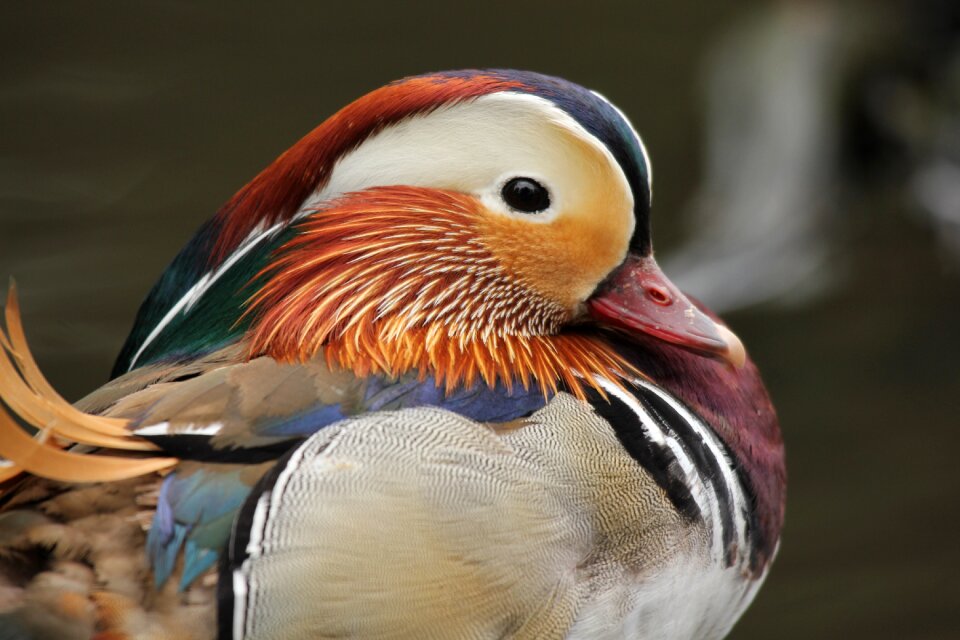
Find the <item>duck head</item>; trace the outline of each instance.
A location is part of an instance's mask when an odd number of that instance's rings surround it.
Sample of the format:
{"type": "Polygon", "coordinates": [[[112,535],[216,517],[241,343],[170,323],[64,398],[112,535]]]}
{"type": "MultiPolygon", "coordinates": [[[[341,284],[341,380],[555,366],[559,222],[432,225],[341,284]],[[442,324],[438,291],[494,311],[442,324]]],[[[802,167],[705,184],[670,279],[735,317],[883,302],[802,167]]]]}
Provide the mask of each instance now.
{"type": "Polygon", "coordinates": [[[653,257],[650,235],[650,165],[642,143],[624,115],[600,95],[561,79],[528,72],[490,70],[437,73],[401,80],[370,93],[339,111],[291,148],[232,198],[214,218],[210,270],[222,269],[265,238],[285,237],[257,277],[243,317],[250,357],[265,354],[281,360],[305,360],[322,352],[328,361],[364,374],[377,370],[396,375],[412,368],[433,374],[449,388],[481,379],[488,384],[537,381],[546,393],[562,381],[576,392],[595,375],[638,373],[606,342],[600,329],[651,336],[705,355],[742,365],[744,349],[733,334],[701,312],[662,274],[653,257]]]}

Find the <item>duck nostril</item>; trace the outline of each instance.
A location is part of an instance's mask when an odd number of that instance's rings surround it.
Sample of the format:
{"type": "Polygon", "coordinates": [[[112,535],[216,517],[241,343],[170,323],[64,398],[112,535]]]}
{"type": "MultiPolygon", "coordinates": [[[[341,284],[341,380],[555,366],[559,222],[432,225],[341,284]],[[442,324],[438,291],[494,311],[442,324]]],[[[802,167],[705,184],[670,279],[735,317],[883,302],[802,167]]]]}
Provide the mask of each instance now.
{"type": "Polygon", "coordinates": [[[646,285],[646,291],[647,297],[656,304],[662,306],[669,306],[673,301],[668,291],[660,286],[654,285],[646,285]]]}

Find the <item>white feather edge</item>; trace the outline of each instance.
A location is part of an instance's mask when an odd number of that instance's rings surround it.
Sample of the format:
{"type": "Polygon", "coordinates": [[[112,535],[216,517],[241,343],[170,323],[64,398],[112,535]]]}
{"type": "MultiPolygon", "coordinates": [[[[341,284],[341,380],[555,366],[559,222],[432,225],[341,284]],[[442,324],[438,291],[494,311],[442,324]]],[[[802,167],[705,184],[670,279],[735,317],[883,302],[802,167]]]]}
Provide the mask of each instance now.
{"type": "MultiPolygon", "coordinates": [[[[256,583],[250,583],[250,560],[259,558],[264,552],[263,544],[267,536],[267,530],[281,503],[281,498],[292,476],[299,468],[304,457],[309,454],[316,454],[316,441],[309,441],[297,449],[286,463],[270,490],[259,497],[252,518],[249,541],[245,549],[247,559],[232,573],[232,583],[234,596],[233,623],[233,640],[243,640],[251,630],[247,615],[248,606],[247,599],[251,592],[256,593],[257,587],[256,583]]],[[[335,440],[324,446],[328,452],[336,446],[335,440]]]]}
{"type": "Polygon", "coordinates": [[[145,350],[159,335],[163,330],[181,311],[186,315],[214,283],[218,280],[252,249],[263,240],[281,229],[283,225],[278,223],[265,230],[256,229],[248,237],[216,270],[206,273],[173,305],[145,339],[131,360],[127,370],[132,370],[145,350]]]}
{"type": "Polygon", "coordinates": [[[133,431],[134,435],[142,437],[159,437],[183,435],[214,436],[218,434],[224,426],[219,422],[204,424],[179,424],[174,427],[170,422],[165,421],[139,428],[133,431]]]}

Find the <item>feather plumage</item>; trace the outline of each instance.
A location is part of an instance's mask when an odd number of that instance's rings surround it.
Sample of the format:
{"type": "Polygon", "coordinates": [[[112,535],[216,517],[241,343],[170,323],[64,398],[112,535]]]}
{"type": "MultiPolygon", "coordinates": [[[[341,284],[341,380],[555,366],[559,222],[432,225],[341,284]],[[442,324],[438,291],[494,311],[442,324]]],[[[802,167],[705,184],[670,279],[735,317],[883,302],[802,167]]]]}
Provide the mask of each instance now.
{"type": "Polygon", "coordinates": [[[30,354],[11,287],[0,346],[0,624],[28,637],[126,638],[211,637],[218,590],[221,639],[327,634],[359,637],[721,637],[752,598],[773,557],[783,516],[783,457],[774,413],[753,365],[735,368],[704,356],[729,354],[729,333],[671,288],[672,299],[646,298],[647,278],[668,283],[649,254],[649,169],[643,145],[621,113],[601,96],[556,78],[509,70],[434,73],[388,85],[336,113],[237,193],[180,253],[147,298],[115,369],[116,378],[71,407],[44,379],[30,354]],[[520,172],[544,188],[551,203],[544,211],[515,211],[501,198],[502,181],[520,172]],[[605,325],[589,303],[600,297],[607,317],[623,312],[628,321],[605,325]],[[624,334],[638,327],[657,340],[624,334]],[[698,353],[666,347],[663,338],[698,353]]]}

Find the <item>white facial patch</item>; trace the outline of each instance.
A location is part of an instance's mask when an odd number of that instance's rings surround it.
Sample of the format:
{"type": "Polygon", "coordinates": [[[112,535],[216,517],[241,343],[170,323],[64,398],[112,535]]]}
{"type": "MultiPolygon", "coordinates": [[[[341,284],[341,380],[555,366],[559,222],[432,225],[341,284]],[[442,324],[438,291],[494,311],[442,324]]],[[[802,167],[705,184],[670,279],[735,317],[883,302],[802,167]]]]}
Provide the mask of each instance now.
{"type": "Polygon", "coordinates": [[[447,106],[407,119],[372,136],[337,162],[327,184],[304,203],[302,210],[307,213],[326,201],[343,194],[377,186],[407,185],[451,190],[475,195],[488,209],[508,215],[523,215],[527,220],[547,223],[562,209],[572,192],[586,188],[589,179],[571,159],[569,142],[555,132],[558,127],[593,147],[607,162],[605,169],[620,177],[625,194],[631,191],[618,163],[606,147],[565,112],[544,98],[527,94],[502,92],[447,106]],[[500,191],[507,180],[516,177],[529,177],[539,182],[550,191],[551,205],[547,210],[533,215],[515,213],[501,200],[500,191]]]}

